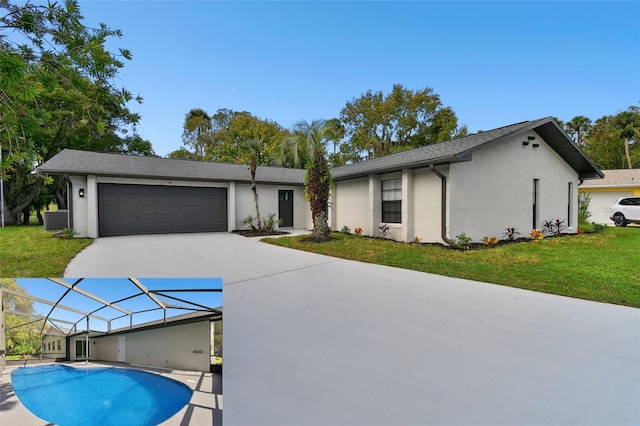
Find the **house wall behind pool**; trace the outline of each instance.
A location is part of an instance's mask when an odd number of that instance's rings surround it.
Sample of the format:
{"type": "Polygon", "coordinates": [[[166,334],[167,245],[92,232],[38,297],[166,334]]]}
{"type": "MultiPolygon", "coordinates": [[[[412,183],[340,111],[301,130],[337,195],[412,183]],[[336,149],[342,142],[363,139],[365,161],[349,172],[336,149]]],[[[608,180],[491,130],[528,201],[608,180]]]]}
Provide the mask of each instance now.
{"type": "Polygon", "coordinates": [[[131,364],[191,371],[199,371],[208,372],[210,368],[210,324],[207,320],[199,322],[149,330],[143,330],[91,339],[91,360],[117,362],[117,336],[126,336],[125,353],[126,362],[131,364]]]}

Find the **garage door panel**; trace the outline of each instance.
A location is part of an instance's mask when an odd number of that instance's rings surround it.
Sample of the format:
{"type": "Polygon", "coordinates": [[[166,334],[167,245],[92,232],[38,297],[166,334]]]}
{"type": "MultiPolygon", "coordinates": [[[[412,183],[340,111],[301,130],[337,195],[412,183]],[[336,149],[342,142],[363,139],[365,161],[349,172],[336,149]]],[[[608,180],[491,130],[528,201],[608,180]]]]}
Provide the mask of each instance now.
{"type": "Polygon", "coordinates": [[[227,188],[184,187],[152,185],[98,184],[99,236],[139,234],[227,231],[227,188]]]}
{"type": "Polygon", "coordinates": [[[148,212],[142,211],[138,213],[138,218],[143,221],[153,221],[156,219],[156,215],[155,212],[152,211],[148,212]]]}

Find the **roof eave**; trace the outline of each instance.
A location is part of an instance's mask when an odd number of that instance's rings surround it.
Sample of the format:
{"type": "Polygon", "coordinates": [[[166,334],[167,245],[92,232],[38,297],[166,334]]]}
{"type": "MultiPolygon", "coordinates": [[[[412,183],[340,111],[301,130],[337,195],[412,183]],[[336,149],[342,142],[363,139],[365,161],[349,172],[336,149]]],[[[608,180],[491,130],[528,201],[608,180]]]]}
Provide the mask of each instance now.
{"type": "MultiPolygon", "coordinates": [[[[189,177],[168,176],[158,175],[149,175],[125,173],[118,173],[92,172],[72,170],[45,170],[37,169],[37,172],[42,174],[72,176],[82,176],[91,175],[103,177],[147,179],[156,180],[167,180],[207,182],[220,182],[251,183],[250,179],[209,178],[189,177]]],[[[303,181],[298,182],[284,181],[263,181],[257,180],[256,184],[290,185],[299,186],[303,185],[303,181]]]]}
{"type": "Polygon", "coordinates": [[[347,174],[336,177],[332,177],[334,181],[352,179],[371,175],[396,172],[405,169],[410,169],[425,168],[431,165],[435,165],[435,166],[467,161],[471,161],[471,155],[453,155],[455,156],[440,157],[440,158],[410,162],[398,165],[376,168],[360,172],[347,174]]]}

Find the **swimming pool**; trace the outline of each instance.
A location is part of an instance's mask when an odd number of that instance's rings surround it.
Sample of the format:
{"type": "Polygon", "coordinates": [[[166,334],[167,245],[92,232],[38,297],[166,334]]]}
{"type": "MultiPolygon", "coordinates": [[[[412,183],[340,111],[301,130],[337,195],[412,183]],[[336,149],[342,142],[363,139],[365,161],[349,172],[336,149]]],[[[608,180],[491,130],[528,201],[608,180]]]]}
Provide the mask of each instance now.
{"type": "Polygon", "coordinates": [[[23,405],[34,414],[44,420],[62,426],[87,425],[156,425],[170,418],[189,402],[192,392],[187,386],[174,380],[143,371],[120,368],[93,367],[89,368],[75,368],[62,365],[44,365],[46,366],[20,367],[11,372],[12,385],[15,393],[23,405]]]}

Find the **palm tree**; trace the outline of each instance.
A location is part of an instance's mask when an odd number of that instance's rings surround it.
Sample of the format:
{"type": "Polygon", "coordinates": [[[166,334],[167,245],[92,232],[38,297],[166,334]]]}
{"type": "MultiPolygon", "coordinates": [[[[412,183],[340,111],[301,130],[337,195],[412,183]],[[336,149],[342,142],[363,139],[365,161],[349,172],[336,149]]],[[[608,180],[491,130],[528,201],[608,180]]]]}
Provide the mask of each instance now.
{"type": "Polygon", "coordinates": [[[205,111],[199,108],[197,108],[189,111],[186,115],[184,125],[183,138],[185,145],[189,145],[193,146],[196,156],[201,160],[204,156],[204,151],[209,139],[209,134],[212,128],[212,124],[211,119],[205,111]]]}
{"type": "Polygon", "coordinates": [[[240,153],[244,160],[249,162],[249,167],[251,179],[251,188],[253,192],[256,211],[256,222],[258,229],[262,229],[262,224],[259,210],[258,195],[256,184],[256,174],[257,166],[264,151],[265,147],[264,140],[254,138],[243,141],[240,145],[241,153],[240,153]]]}
{"type": "Polygon", "coordinates": [[[579,115],[575,117],[569,122],[565,123],[564,127],[569,135],[574,137],[576,143],[579,147],[583,148],[585,143],[585,138],[589,133],[592,127],[592,123],[590,119],[584,116],[579,115]]]}
{"type": "Polygon", "coordinates": [[[294,125],[292,134],[284,141],[284,151],[293,155],[295,161],[299,166],[301,158],[308,158],[306,166],[307,172],[305,179],[305,194],[310,203],[313,222],[313,230],[311,240],[317,242],[321,242],[330,240],[327,218],[329,192],[331,185],[331,177],[326,156],[326,147],[328,143],[337,137],[338,130],[335,120],[316,120],[310,123],[304,120],[299,121],[294,125]]]}

